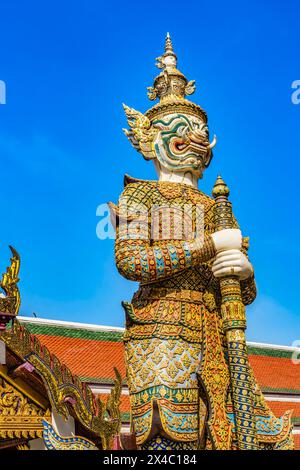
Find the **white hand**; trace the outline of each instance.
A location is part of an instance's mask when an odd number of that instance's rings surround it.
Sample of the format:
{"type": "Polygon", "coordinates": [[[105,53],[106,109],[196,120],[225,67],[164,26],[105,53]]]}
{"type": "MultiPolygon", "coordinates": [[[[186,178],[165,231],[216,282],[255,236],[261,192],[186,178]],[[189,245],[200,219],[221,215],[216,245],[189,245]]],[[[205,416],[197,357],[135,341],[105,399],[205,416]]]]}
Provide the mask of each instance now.
{"type": "Polygon", "coordinates": [[[219,231],[212,234],[213,241],[217,252],[234,249],[240,250],[242,246],[242,235],[240,229],[224,229],[219,231]]]}
{"type": "Polygon", "coordinates": [[[232,250],[223,251],[218,254],[217,255],[214,262],[212,266],[212,270],[215,277],[219,278],[234,274],[234,275],[238,276],[240,280],[246,279],[253,273],[253,269],[251,264],[248,260],[246,256],[239,250],[235,249],[230,249],[232,250]]]}

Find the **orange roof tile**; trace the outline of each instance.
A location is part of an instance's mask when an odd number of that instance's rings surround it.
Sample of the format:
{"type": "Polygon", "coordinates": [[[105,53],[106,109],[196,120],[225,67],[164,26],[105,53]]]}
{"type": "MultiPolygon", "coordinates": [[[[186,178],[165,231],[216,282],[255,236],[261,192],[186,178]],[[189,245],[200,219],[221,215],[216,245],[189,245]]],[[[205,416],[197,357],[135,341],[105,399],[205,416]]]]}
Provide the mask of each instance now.
{"type": "MultiPolygon", "coordinates": [[[[122,413],[129,413],[130,411],[130,400],[129,395],[121,395],[121,404],[120,408],[122,413]]],[[[108,395],[109,394],[106,394],[102,393],[98,395],[104,402],[106,402],[108,395]]]]}
{"type": "Polygon", "coordinates": [[[40,341],[55,355],[72,370],[72,373],[81,377],[90,378],[93,383],[92,378],[114,378],[113,368],[116,367],[124,379],[125,375],[125,370],[123,344],[122,342],[116,342],[91,340],[58,336],[37,335],[40,341]]]}
{"type": "Polygon", "coordinates": [[[282,389],[288,391],[296,391],[300,392],[300,365],[293,364],[292,360],[290,358],[278,357],[273,357],[262,355],[250,355],[249,357],[251,366],[253,367],[254,373],[260,385],[264,389],[282,389]]]}
{"type": "Polygon", "coordinates": [[[293,417],[300,417],[300,403],[296,402],[291,402],[287,401],[279,401],[281,402],[275,401],[267,401],[268,405],[275,415],[275,416],[280,417],[288,410],[293,410],[292,418],[293,417]]]}

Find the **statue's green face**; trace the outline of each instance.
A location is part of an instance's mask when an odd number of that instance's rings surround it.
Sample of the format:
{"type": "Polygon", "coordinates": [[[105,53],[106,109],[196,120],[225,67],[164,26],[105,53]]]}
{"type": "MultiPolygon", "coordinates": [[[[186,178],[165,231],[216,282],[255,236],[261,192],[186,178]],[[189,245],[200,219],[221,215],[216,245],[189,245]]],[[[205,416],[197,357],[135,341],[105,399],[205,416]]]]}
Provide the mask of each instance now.
{"type": "Polygon", "coordinates": [[[212,156],[211,148],[214,145],[209,143],[209,133],[207,125],[199,118],[192,116],[181,114],[169,114],[160,119],[154,120],[152,123],[153,128],[157,130],[152,149],[157,159],[162,166],[170,171],[189,171],[201,177],[204,170],[209,164],[212,156]]]}
{"type": "Polygon", "coordinates": [[[212,157],[212,149],[217,141],[215,136],[212,143],[209,142],[209,134],[207,124],[199,117],[188,114],[170,113],[166,114],[161,118],[157,118],[152,121],[145,115],[125,105],[124,107],[130,129],[124,129],[125,134],[132,144],[134,148],[140,152],[146,160],[157,160],[161,166],[169,171],[190,172],[194,174],[198,177],[201,177],[204,170],[209,164],[212,157]]]}

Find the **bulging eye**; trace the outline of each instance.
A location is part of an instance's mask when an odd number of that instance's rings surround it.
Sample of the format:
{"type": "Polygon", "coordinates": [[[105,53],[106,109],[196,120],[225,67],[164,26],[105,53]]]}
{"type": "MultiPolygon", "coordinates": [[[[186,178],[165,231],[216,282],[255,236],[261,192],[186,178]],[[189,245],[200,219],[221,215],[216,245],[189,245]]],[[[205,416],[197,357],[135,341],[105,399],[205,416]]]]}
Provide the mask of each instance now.
{"type": "Polygon", "coordinates": [[[197,126],[194,127],[194,131],[195,131],[204,135],[208,138],[209,134],[208,126],[204,123],[197,123],[197,126]]]}
{"type": "Polygon", "coordinates": [[[178,136],[183,137],[185,137],[187,133],[189,130],[188,126],[184,125],[183,125],[179,127],[178,126],[177,132],[176,132],[178,136]]]}

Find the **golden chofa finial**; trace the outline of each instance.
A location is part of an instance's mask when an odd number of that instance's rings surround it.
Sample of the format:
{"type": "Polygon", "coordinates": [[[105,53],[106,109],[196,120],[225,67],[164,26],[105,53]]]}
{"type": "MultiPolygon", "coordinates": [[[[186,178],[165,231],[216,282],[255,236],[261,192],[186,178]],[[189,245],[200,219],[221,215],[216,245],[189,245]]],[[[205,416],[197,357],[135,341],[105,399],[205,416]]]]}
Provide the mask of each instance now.
{"type": "Polygon", "coordinates": [[[12,254],[10,267],[7,267],[6,272],[2,275],[2,279],[0,282],[0,286],[6,295],[1,294],[0,299],[0,312],[8,312],[17,315],[19,311],[20,305],[20,295],[18,287],[20,264],[20,257],[17,251],[11,246],[9,246],[12,254]]]}
{"type": "Polygon", "coordinates": [[[15,318],[19,311],[20,305],[20,293],[17,284],[19,280],[18,276],[20,267],[20,257],[16,250],[10,245],[10,249],[12,254],[10,267],[7,267],[6,272],[2,275],[2,279],[0,282],[0,288],[4,291],[0,293],[0,335],[6,330],[6,326],[9,322],[15,318]]]}

